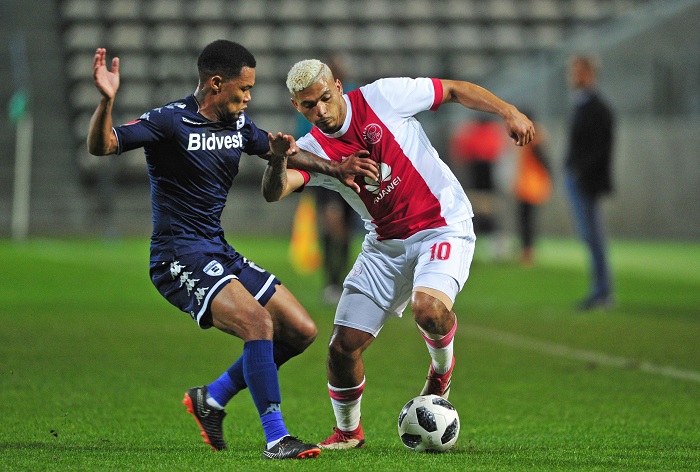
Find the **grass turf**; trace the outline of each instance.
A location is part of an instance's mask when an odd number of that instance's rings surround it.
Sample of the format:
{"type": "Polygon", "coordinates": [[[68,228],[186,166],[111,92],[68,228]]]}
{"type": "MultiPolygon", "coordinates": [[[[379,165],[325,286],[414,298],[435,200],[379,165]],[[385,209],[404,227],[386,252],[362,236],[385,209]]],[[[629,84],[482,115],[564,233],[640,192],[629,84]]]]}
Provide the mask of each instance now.
{"type": "MultiPolygon", "coordinates": [[[[462,430],[455,450],[443,455],[415,454],[403,447],[396,432],[396,418],[403,404],[420,390],[429,363],[425,346],[407,312],[402,320],[391,320],[365,355],[367,385],[363,399],[363,421],[368,447],[355,451],[324,451],[319,460],[275,462],[262,460],[263,436],[253,403],[246,391],[231,402],[225,426],[230,451],[213,454],[201,440],[194,422],[180,403],[185,389],[214,380],[242,352],[242,342],[214,330],[202,331],[185,315],[160,298],[147,277],[148,242],[139,240],[115,242],[38,240],[23,244],[0,242],[0,401],[3,423],[0,432],[0,470],[359,470],[699,470],[700,466],[700,250],[699,244],[615,241],[611,249],[618,303],[611,312],[576,313],[571,306],[584,294],[587,282],[585,254],[576,241],[542,240],[538,253],[538,265],[530,270],[511,263],[490,264],[478,248],[471,275],[455,306],[460,322],[455,348],[457,363],[450,399],[460,413],[462,430]]],[[[284,239],[246,237],[235,244],[242,253],[278,275],[307,308],[319,326],[319,339],[301,356],[290,361],[280,372],[285,420],[292,434],[317,442],[329,434],[334,421],[326,391],[325,348],[332,326],[333,308],[321,304],[321,275],[299,276],[290,271],[284,239]]]]}

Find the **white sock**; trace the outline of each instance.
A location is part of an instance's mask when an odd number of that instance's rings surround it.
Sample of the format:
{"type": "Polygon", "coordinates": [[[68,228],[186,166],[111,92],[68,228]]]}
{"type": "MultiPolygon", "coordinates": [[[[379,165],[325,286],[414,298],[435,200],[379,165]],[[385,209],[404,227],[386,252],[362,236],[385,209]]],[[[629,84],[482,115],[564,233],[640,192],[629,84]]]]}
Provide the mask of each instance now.
{"type": "Polygon", "coordinates": [[[282,437],[277,439],[273,441],[267,443],[267,448],[268,450],[273,447],[282,440],[285,436],[282,437]]]}
{"type": "Polygon", "coordinates": [[[457,327],[457,321],[455,318],[455,322],[452,328],[446,335],[434,338],[436,335],[427,333],[417,324],[418,328],[425,341],[430,354],[434,371],[439,374],[443,374],[448,372],[452,366],[454,338],[457,327]]]}
{"type": "Polygon", "coordinates": [[[361,396],[360,398],[351,402],[341,402],[331,399],[331,401],[336,419],[337,427],[343,431],[349,432],[355,430],[359,426],[361,414],[361,396]]]}
{"type": "Polygon", "coordinates": [[[357,429],[360,423],[361,411],[361,399],[365,384],[365,378],[357,387],[343,388],[334,387],[328,384],[329,393],[336,420],[337,426],[340,430],[348,432],[357,429]]]}
{"type": "Polygon", "coordinates": [[[212,396],[207,393],[206,399],[206,403],[213,408],[217,410],[224,410],[224,407],[219,404],[212,396]]]}
{"type": "Polygon", "coordinates": [[[432,361],[432,366],[436,373],[441,374],[448,372],[452,364],[453,350],[453,346],[454,342],[453,341],[443,348],[437,348],[427,345],[432,361]]]}

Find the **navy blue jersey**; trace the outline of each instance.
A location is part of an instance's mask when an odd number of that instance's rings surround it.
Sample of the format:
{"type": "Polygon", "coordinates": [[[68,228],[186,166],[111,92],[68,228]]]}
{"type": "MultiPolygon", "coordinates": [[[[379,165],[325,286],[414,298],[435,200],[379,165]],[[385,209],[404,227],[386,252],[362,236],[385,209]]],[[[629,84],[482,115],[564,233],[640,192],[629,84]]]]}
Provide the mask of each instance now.
{"type": "Polygon", "coordinates": [[[220,220],[232,182],[238,171],[241,154],[262,155],[269,151],[267,132],[259,129],[243,112],[235,123],[211,122],[198,113],[199,105],[195,97],[191,95],[186,98],[149,111],[133,122],[115,127],[119,153],[142,147],[145,151],[151,188],[153,231],[151,241],[151,261],[172,260],[177,256],[196,252],[221,253],[227,245],[220,220]]]}

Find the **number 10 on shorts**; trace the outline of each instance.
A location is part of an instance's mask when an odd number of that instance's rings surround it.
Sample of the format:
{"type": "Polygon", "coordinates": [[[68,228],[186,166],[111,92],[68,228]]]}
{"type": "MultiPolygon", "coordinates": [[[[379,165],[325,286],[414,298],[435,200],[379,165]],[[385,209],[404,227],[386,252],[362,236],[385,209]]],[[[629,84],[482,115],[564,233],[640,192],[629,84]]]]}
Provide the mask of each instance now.
{"type": "Polygon", "coordinates": [[[430,259],[431,261],[438,260],[445,260],[449,259],[450,254],[451,250],[451,246],[450,243],[445,241],[445,242],[436,243],[431,246],[431,254],[430,259]]]}

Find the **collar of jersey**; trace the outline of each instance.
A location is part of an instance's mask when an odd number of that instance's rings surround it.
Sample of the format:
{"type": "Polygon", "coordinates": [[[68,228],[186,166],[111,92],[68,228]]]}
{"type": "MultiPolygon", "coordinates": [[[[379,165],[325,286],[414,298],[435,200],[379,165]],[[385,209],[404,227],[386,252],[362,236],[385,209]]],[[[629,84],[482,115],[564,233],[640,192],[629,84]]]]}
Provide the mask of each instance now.
{"type": "MultiPolygon", "coordinates": [[[[221,123],[225,126],[228,126],[232,124],[221,120],[213,121],[209,119],[200,113],[200,104],[198,100],[195,95],[196,94],[191,94],[192,98],[197,106],[197,114],[207,123],[213,124],[217,123],[221,123]]],[[[236,126],[237,129],[241,129],[242,125],[238,126],[238,122],[243,115],[244,117],[244,111],[241,111],[238,119],[232,125],[236,126]]]]}
{"type": "Polygon", "coordinates": [[[195,95],[196,94],[191,94],[192,97],[197,107],[196,113],[203,119],[208,123],[217,123],[222,121],[214,121],[210,120],[200,113],[200,106],[201,106],[198,100],[195,95]]]}

